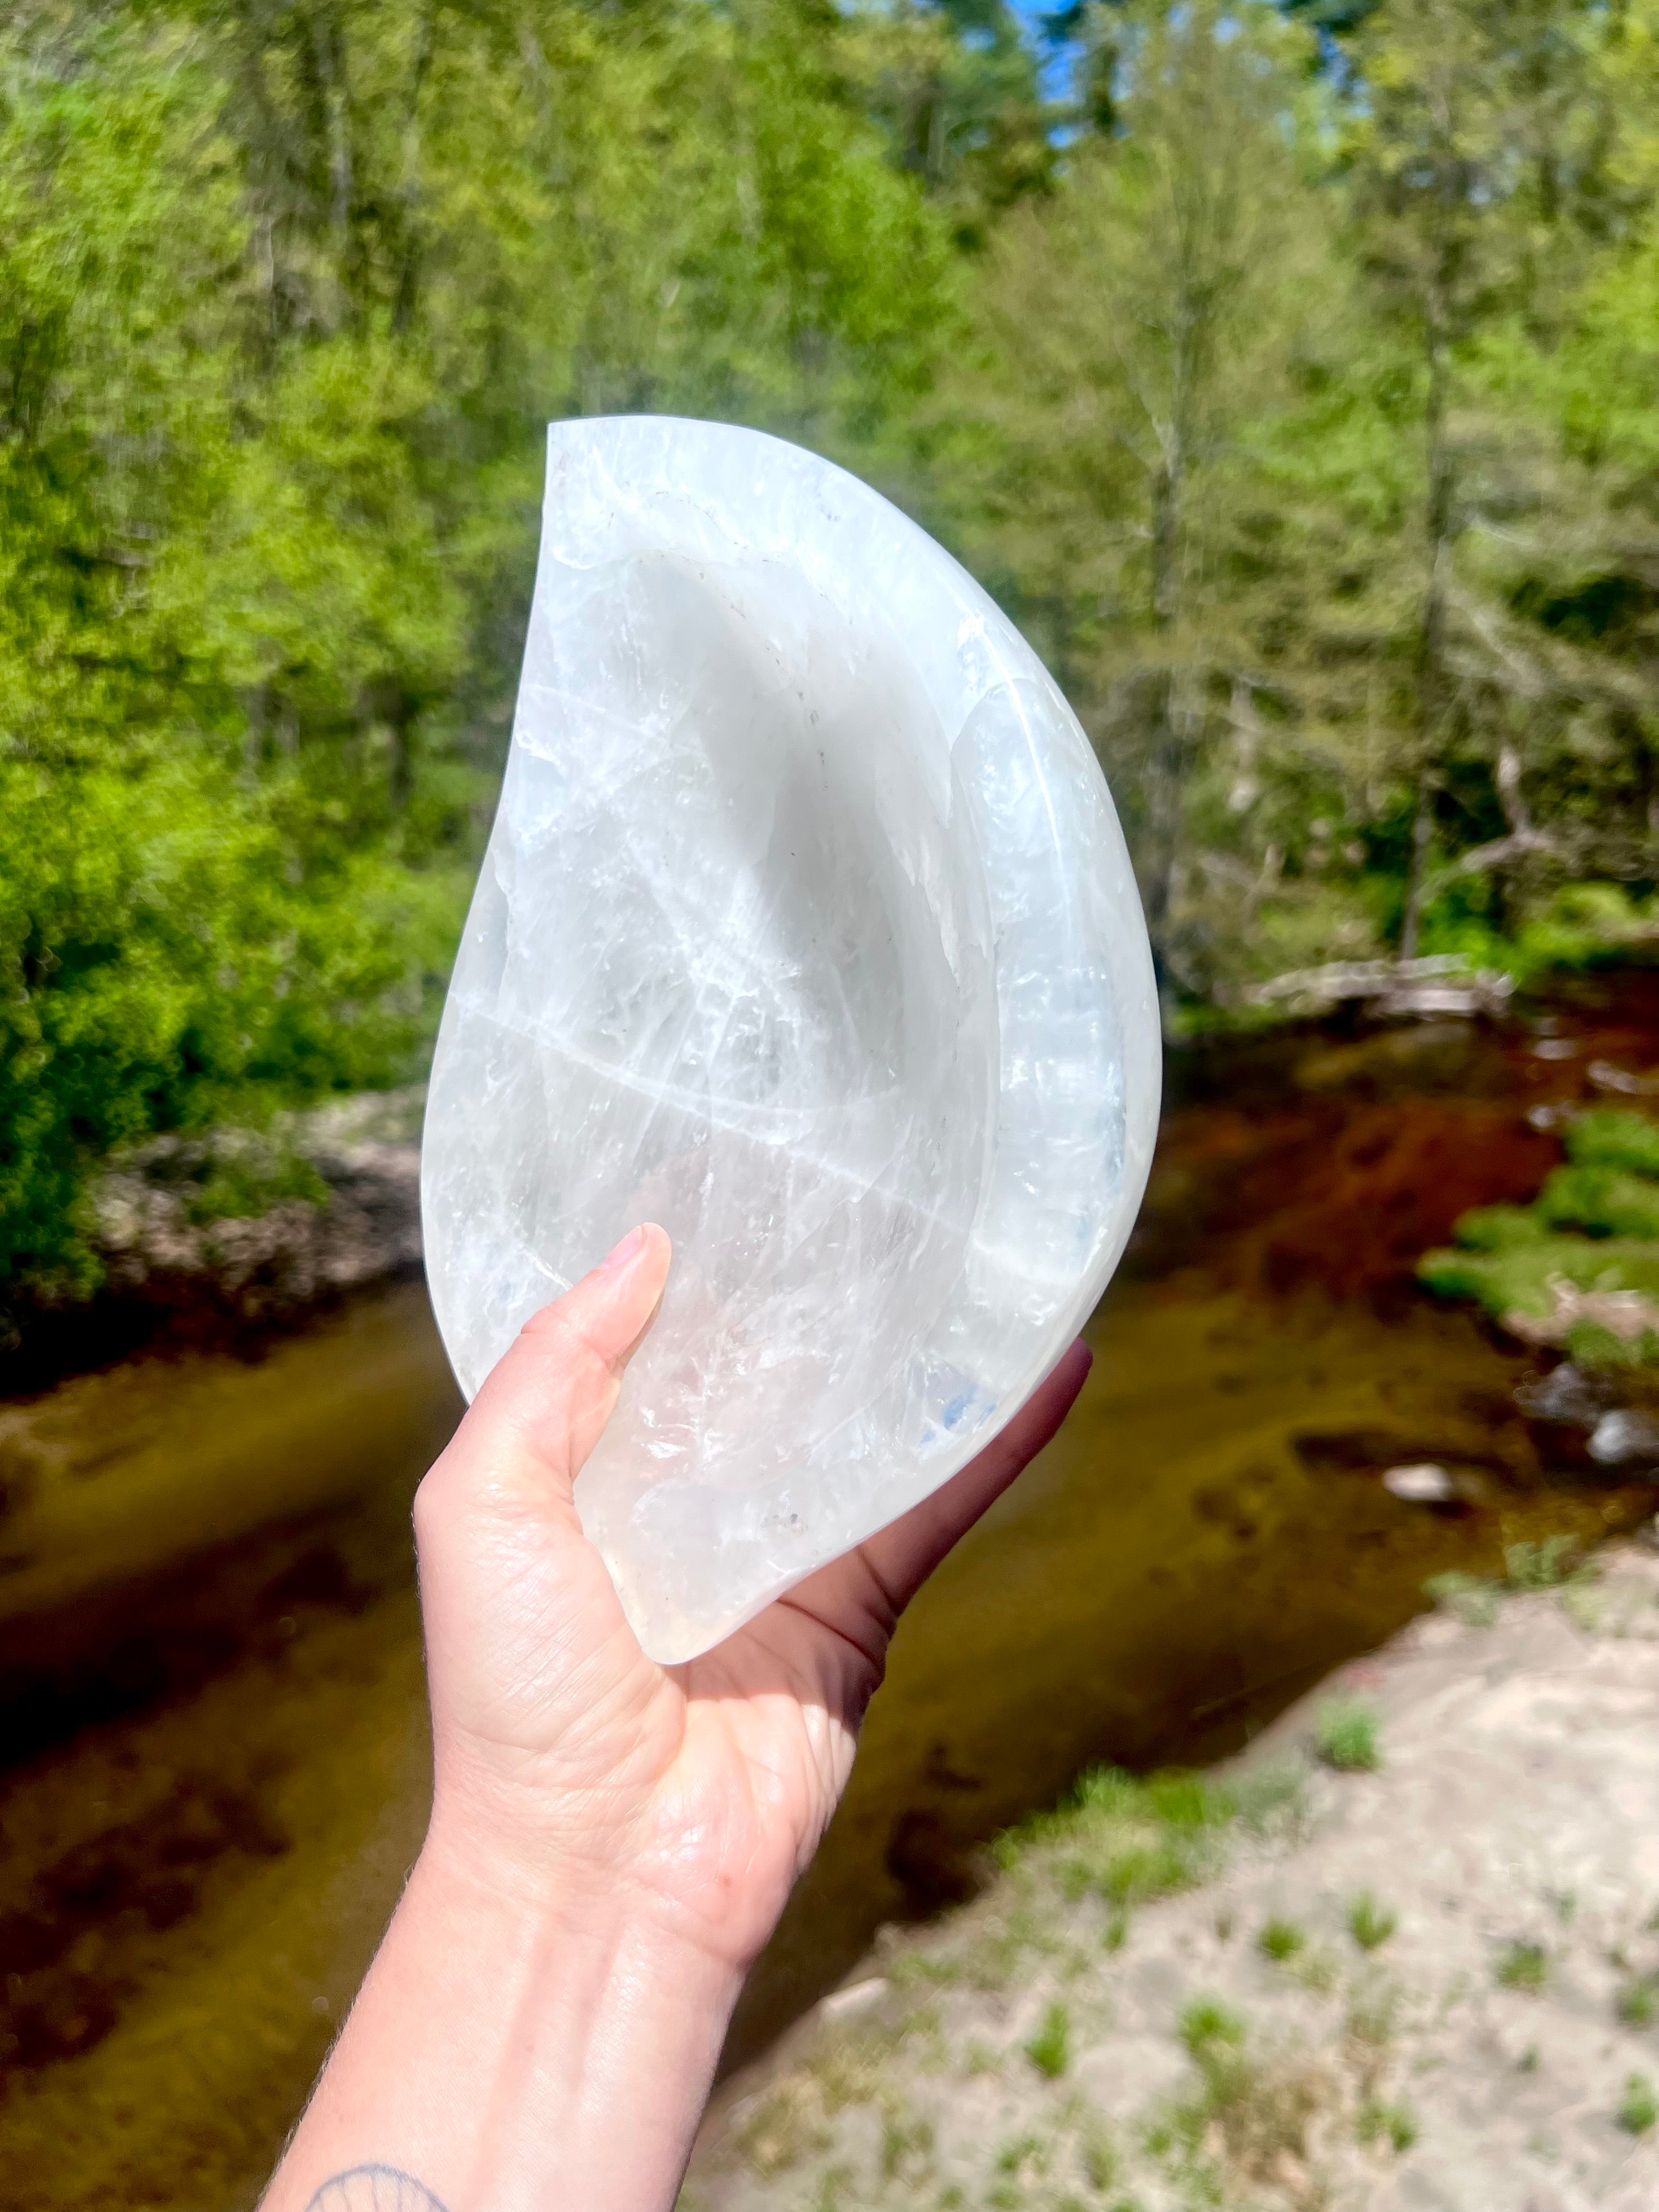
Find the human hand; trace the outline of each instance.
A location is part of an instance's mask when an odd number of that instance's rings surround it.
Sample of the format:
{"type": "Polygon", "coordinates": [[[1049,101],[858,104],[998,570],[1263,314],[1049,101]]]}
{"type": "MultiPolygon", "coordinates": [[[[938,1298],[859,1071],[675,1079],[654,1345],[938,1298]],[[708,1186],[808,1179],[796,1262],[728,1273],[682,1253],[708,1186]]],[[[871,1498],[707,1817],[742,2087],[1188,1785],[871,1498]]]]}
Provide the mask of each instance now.
{"type": "Polygon", "coordinates": [[[592,2212],[669,2212],[738,1989],[836,1808],[898,1614],[930,1571],[1060,1425],[1088,1371],[1089,1353],[1075,1345],[1007,1429],[970,1466],[901,1520],[800,1584],[714,1650],[687,1665],[664,1668],[645,1656],[576,1512],[572,1485],[613,1409],[629,1357],[651,1324],[669,1269],[668,1237],[651,1226],[633,1232],[602,1267],[533,1319],[493,1372],[416,1501],[436,1767],[432,1825],[388,1934],[264,2201],[264,2212],[538,2212],[553,2202],[592,2212]]]}
{"type": "Polygon", "coordinates": [[[757,1954],[827,1825],[848,1777],[859,1728],[901,1611],[941,1559],[1058,1429],[1088,1373],[1091,1354],[1076,1343],[1002,1434],[969,1466],[905,1516],[805,1581],[714,1650],[684,1665],[662,1668],[641,1650],[599,1556],[581,1531],[571,1486],[615,1406],[627,1361],[652,1324],[671,1266],[668,1237],[649,1225],[632,1232],[602,1266],[532,1320],[487,1381],[450,1446],[422,1486],[416,1506],[437,1771],[433,1844],[527,1893],[549,1884],[627,1893],[677,1936],[740,1973],[757,1954]]]}

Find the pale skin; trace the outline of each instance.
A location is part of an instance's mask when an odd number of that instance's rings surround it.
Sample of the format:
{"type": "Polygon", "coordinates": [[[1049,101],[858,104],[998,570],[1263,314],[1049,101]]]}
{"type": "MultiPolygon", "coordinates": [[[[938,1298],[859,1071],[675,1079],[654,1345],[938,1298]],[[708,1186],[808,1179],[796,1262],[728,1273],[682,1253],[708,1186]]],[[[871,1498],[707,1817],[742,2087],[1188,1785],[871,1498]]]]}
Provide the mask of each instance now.
{"type": "Polygon", "coordinates": [[[571,1487],[615,1406],[629,1358],[651,1325],[670,1270],[669,1238],[647,1224],[522,1331],[421,1486],[415,1508],[435,1750],[435,1796],[427,1838],[385,1940],[264,2202],[261,2212],[663,2212],[673,2205],[735,1998],[837,1805],[898,1615],[934,1566],[1059,1428],[1087,1374],[1089,1352],[1075,1344],[992,1446],[919,1508],[799,1586],[702,1659],[665,1668],[646,1658],[577,1516],[571,1487]]]}

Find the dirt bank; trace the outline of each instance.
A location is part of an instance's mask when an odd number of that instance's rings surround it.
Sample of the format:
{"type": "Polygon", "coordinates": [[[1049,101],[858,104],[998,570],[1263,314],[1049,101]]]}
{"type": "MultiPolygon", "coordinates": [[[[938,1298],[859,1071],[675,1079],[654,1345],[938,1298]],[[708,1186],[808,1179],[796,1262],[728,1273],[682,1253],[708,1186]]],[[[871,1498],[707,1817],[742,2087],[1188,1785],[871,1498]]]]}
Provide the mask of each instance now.
{"type": "Polygon", "coordinates": [[[33,1395],[65,1377],[95,1371],[141,1351],[257,1353],[355,1291],[420,1272],[419,1142],[425,1085],[345,1097],[309,1113],[279,1116],[264,1130],[229,1128],[157,1138],[113,1159],[88,1192],[89,1240],[101,1273],[97,1291],[84,1303],[0,1302],[0,1400],[33,1395]]]}

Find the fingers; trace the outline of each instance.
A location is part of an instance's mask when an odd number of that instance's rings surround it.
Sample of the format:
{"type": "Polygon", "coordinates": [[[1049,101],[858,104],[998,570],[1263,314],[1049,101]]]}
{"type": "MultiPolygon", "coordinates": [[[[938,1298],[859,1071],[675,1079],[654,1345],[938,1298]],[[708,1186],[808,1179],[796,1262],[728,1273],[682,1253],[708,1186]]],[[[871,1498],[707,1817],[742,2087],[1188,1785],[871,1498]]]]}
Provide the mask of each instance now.
{"type": "Polygon", "coordinates": [[[1081,1340],[1074,1343],[993,1443],[940,1489],[884,1530],[804,1580],[780,1603],[811,1621],[842,1658],[854,1654],[860,1668],[854,1700],[859,1712],[882,1676],[886,1648],[901,1612],[947,1553],[1054,1435],[1067,1414],[1090,1371],[1093,1355],[1081,1340]]]}
{"type": "Polygon", "coordinates": [[[497,1495],[526,1488],[546,1503],[550,1486],[565,1497],[613,1411],[627,1363],[654,1318],[668,1273],[672,1248],[664,1230],[646,1224],[629,1233],[600,1266],[529,1321],[487,1379],[445,1457],[458,1455],[467,1463],[485,1468],[497,1495]]]}
{"type": "Polygon", "coordinates": [[[947,1553],[1057,1432],[1082,1389],[1092,1363],[1092,1352],[1081,1339],[1073,1343],[999,1436],[951,1480],[900,1519],[859,1547],[872,1573],[890,1602],[894,1620],[947,1553]]]}

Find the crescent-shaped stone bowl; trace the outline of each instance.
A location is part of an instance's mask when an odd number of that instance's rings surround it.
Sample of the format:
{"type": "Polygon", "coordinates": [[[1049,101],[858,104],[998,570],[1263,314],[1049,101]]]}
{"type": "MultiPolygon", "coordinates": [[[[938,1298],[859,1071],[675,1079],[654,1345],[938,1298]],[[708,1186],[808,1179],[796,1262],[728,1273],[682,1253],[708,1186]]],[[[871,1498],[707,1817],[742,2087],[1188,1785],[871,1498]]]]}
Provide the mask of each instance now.
{"type": "Polygon", "coordinates": [[[1159,1034],[1148,944],[1126,849],[1101,769],[1067,704],[1019,633],[951,556],[876,492],[822,459],[769,436],[717,424],[644,417],[568,422],[551,429],[543,541],[505,786],[441,1024],[428,1109],[422,1181],[429,1282],[446,1346],[469,1396],[526,1319],[645,1218],[669,1231],[676,1255],[660,1317],[630,1367],[617,1414],[577,1481],[577,1504],[647,1650],[664,1662],[692,1657],[942,1484],[996,1434],[1089,1316],[1126,1243],[1149,1166],[1159,1095],[1159,1034]]]}

